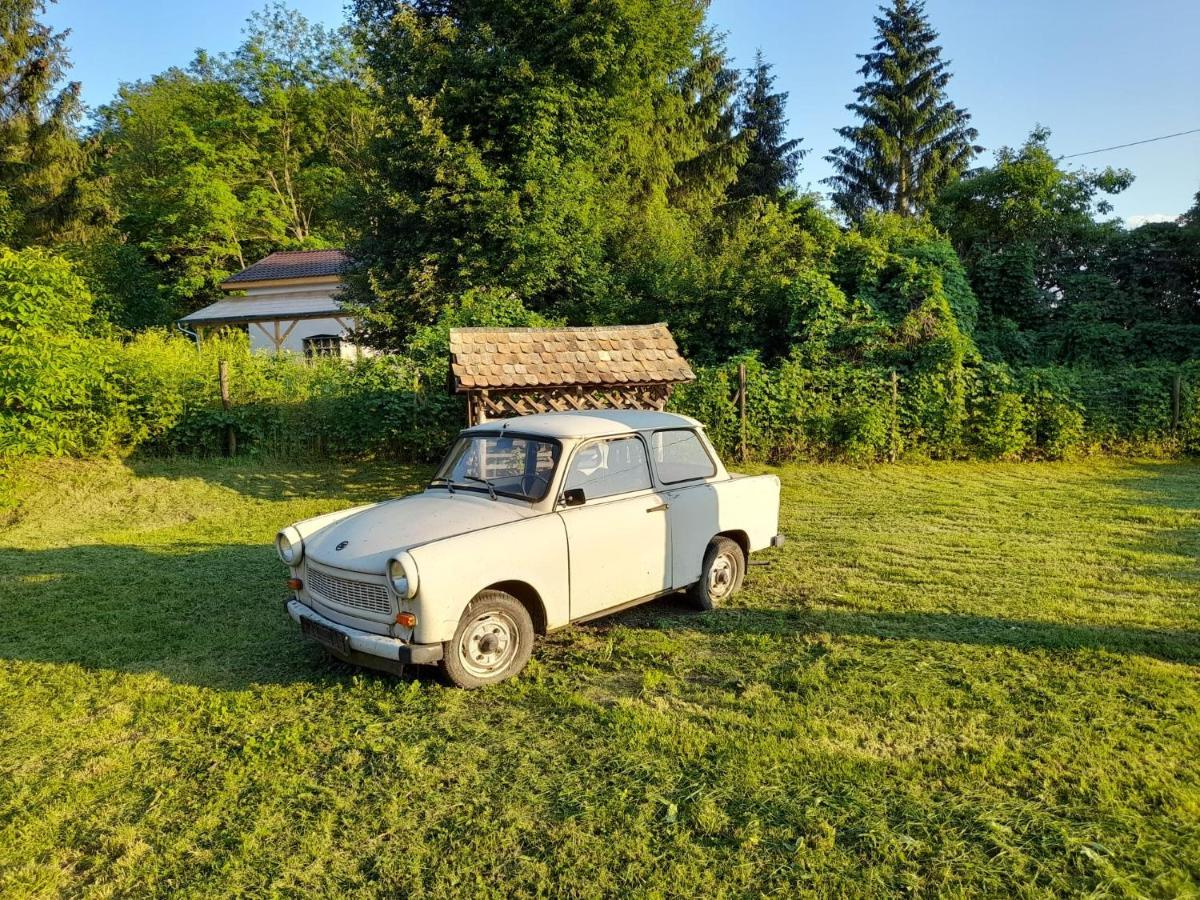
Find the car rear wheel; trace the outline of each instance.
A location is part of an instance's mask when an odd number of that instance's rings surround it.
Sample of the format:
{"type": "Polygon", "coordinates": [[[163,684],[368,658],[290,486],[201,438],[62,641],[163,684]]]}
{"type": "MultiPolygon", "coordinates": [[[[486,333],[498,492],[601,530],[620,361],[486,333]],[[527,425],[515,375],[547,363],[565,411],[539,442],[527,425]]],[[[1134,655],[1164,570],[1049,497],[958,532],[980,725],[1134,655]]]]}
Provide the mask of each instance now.
{"type": "Polygon", "coordinates": [[[741,587],[745,572],[745,558],[741,548],[734,540],[718,536],[711,541],[706,551],[700,579],[691,589],[691,597],[700,610],[711,610],[727,600],[741,587]]]}
{"type": "Polygon", "coordinates": [[[490,590],[482,592],[469,604],[462,617],[454,636],[445,647],[442,666],[449,680],[458,687],[471,689],[498,682],[518,674],[530,659],[534,638],[533,623],[527,610],[516,598],[504,592],[490,590]]]}

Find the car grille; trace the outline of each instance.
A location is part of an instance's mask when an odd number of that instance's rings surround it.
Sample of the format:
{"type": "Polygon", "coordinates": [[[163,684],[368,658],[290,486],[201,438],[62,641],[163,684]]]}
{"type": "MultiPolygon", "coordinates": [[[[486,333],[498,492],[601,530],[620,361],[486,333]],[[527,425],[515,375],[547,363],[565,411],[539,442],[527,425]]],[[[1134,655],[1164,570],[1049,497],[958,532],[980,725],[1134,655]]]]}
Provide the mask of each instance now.
{"type": "Polygon", "coordinates": [[[387,589],[381,585],[348,579],[332,575],[310,568],[307,573],[306,585],[310,590],[324,598],[345,606],[382,614],[390,614],[392,610],[391,600],[387,589]]]}

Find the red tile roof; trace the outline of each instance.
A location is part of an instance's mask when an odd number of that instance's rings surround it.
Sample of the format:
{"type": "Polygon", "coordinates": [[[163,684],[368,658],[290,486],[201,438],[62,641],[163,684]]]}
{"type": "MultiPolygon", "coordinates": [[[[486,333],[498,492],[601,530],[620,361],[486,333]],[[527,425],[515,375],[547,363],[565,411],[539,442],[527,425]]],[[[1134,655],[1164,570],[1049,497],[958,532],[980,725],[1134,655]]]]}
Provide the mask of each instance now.
{"type": "Polygon", "coordinates": [[[680,353],[665,323],[651,325],[553,329],[452,328],[450,335],[451,367],[456,392],[500,388],[666,384],[693,381],[695,375],[680,353]]]}
{"type": "Polygon", "coordinates": [[[227,279],[224,285],[234,285],[250,282],[331,276],[339,276],[347,269],[348,257],[343,250],[314,250],[310,251],[281,251],[273,253],[227,279]]]}

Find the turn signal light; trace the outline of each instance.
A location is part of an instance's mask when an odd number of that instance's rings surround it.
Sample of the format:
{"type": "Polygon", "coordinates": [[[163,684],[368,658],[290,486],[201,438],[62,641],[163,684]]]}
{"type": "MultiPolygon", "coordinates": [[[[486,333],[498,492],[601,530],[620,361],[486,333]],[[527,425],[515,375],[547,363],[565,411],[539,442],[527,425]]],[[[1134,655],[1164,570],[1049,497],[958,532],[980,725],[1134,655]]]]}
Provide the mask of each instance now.
{"type": "Polygon", "coordinates": [[[397,624],[410,629],[415,627],[417,623],[417,617],[412,612],[401,612],[396,615],[395,620],[397,624]]]}
{"type": "Polygon", "coordinates": [[[301,590],[303,586],[302,580],[297,578],[289,578],[286,583],[290,589],[297,591],[301,590]]]}

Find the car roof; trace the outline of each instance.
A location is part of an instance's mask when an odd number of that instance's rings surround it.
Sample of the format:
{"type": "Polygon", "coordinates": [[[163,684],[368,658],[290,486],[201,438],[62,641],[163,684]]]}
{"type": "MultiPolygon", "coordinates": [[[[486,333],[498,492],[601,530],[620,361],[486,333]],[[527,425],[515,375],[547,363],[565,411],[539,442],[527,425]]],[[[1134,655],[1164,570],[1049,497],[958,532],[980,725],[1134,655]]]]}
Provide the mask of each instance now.
{"type": "Polygon", "coordinates": [[[592,410],[588,411],[546,413],[488,421],[464,430],[465,434],[482,432],[511,431],[537,436],[574,439],[607,436],[664,428],[695,428],[702,427],[698,421],[689,417],[665,412],[641,410],[592,410]]]}

